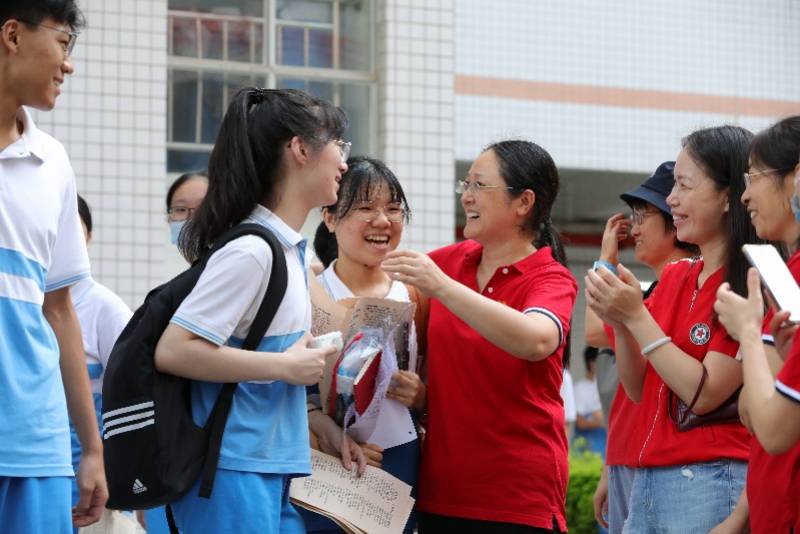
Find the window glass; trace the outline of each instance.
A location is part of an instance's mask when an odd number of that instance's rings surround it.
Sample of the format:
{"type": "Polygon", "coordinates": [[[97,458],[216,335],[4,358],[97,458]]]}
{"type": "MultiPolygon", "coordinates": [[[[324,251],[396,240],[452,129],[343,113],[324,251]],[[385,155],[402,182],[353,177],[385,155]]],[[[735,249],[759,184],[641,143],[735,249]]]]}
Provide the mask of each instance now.
{"type": "Polygon", "coordinates": [[[333,68],[333,35],[331,31],[318,29],[308,29],[308,66],[318,68],[333,68]]]}
{"type": "Polygon", "coordinates": [[[214,144],[227,104],[224,93],[224,77],[222,73],[212,72],[204,72],[202,76],[203,89],[202,106],[201,133],[201,143],[210,144],[214,144]]]}
{"type": "Polygon", "coordinates": [[[168,0],[168,9],[173,10],[191,11],[195,12],[220,14],[238,16],[243,16],[264,17],[263,8],[264,4],[263,0],[168,0]]]}
{"type": "Polygon", "coordinates": [[[341,3],[340,14],[340,67],[344,69],[361,70],[372,70],[370,52],[370,22],[371,18],[370,9],[370,2],[359,1],[341,3]]]}
{"type": "Polygon", "coordinates": [[[333,4],[331,0],[277,0],[276,5],[276,17],[280,20],[308,22],[332,23],[333,19],[333,4]]]}
{"type": "Polygon", "coordinates": [[[221,21],[209,20],[201,20],[202,57],[206,59],[223,59],[223,24],[221,21]]]}
{"type": "Polygon", "coordinates": [[[172,31],[171,53],[175,56],[190,57],[197,57],[197,26],[194,18],[175,17],[171,17],[172,31]]]}
{"type": "Polygon", "coordinates": [[[305,39],[304,37],[305,31],[303,28],[284,26],[278,26],[279,42],[277,60],[279,64],[295,66],[305,66],[304,43],[305,39]]]}
{"type": "Polygon", "coordinates": [[[197,98],[198,94],[197,85],[197,73],[192,71],[171,70],[169,74],[169,80],[171,92],[171,102],[170,102],[172,125],[171,141],[196,143],[197,98]]]}
{"type": "Polygon", "coordinates": [[[192,150],[174,149],[167,150],[167,171],[170,172],[180,173],[207,168],[210,152],[205,149],[196,151],[192,150]]]}
{"type": "Polygon", "coordinates": [[[253,24],[248,21],[228,21],[228,59],[232,61],[245,62],[251,62],[251,43],[253,43],[253,24]]]}
{"type": "Polygon", "coordinates": [[[340,106],[345,112],[350,122],[344,138],[352,143],[352,154],[370,154],[375,149],[371,145],[370,127],[371,105],[372,101],[371,94],[371,87],[366,84],[340,84],[339,88],[340,106]]]}

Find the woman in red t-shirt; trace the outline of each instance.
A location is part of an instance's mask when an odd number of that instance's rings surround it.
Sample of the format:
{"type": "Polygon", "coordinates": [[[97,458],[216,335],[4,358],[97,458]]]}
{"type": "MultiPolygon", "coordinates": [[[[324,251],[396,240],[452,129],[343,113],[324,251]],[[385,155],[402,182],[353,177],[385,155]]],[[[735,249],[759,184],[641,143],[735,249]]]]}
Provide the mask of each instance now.
{"type": "Polygon", "coordinates": [[[744,189],[743,175],[747,168],[747,148],[752,135],[742,128],[726,126],[695,131],[685,138],[674,169],[675,185],[668,198],[679,240],[699,245],[702,259],[676,261],[665,268],[658,286],[646,306],[642,301],[640,285],[630,271],[620,264],[618,277],[603,268],[587,273],[587,304],[614,329],[619,375],[628,396],[640,404],[629,440],[635,451],[635,473],[624,532],[671,531],[706,532],[725,519],[743,490],[750,437],[738,422],[700,426],[682,433],[669,416],[670,391],[700,415],[715,410],[737,391],[742,382],[741,364],[734,358],[739,348],[716,319],[712,309],[717,287],[726,280],[741,293],[745,292],[747,263],[740,249],[742,244],[758,240],[739,199],[744,189]],[[708,375],[701,388],[703,373],[708,375]]]}
{"type": "MultiPolygon", "coordinates": [[[[799,399],[776,393],[774,376],[784,367],[784,362],[774,348],[771,335],[762,342],[763,305],[761,300],[758,275],[754,271],[751,275],[750,301],[733,293],[724,285],[720,288],[715,308],[728,332],[741,343],[745,386],[740,397],[740,411],[757,437],[751,445],[746,494],[726,523],[735,528],[745,525],[749,516],[751,532],[789,532],[793,526],[800,527],[797,507],[800,482],[800,443],[790,447],[786,427],[800,427],[800,418],[791,419],[791,411],[800,410],[799,399]],[[778,428],[770,429],[767,420],[784,411],[778,428]],[[772,430],[776,430],[780,445],[776,445],[772,430]]],[[[742,197],[759,237],[783,243],[791,253],[788,266],[795,280],[800,281],[800,253],[797,248],[800,237],[800,224],[793,213],[792,206],[797,206],[794,179],[800,176],[800,115],[781,120],[757,135],[750,146],[750,168],[746,179],[747,187],[742,197]]]]}
{"type": "Polygon", "coordinates": [[[571,312],[577,295],[577,283],[566,267],[561,243],[549,217],[559,184],[557,168],[548,153],[536,144],[524,141],[504,141],[489,146],[473,163],[466,178],[457,187],[466,216],[465,241],[432,252],[430,256],[408,251],[390,253],[382,266],[394,278],[412,284],[431,297],[428,336],[427,430],[419,482],[419,533],[440,532],[481,533],[566,532],[565,503],[568,468],[563,406],[559,391],[562,380],[562,360],[568,337],[571,312]]]}

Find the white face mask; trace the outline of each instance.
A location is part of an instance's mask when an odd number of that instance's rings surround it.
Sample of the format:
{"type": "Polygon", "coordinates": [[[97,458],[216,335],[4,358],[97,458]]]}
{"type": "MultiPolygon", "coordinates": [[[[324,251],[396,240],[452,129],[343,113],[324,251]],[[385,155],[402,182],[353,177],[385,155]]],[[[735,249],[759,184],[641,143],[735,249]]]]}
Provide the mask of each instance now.
{"type": "Polygon", "coordinates": [[[185,220],[181,221],[175,221],[169,222],[170,229],[171,235],[171,242],[173,245],[177,245],[179,236],[181,231],[184,226],[186,221],[185,220]]]}

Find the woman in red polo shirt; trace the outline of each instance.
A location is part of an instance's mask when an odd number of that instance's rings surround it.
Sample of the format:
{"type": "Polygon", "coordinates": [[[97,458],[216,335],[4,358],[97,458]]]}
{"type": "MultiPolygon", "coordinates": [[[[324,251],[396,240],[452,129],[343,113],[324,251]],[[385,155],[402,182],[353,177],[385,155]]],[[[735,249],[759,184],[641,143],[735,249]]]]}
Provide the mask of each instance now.
{"type": "MultiPolygon", "coordinates": [[[[753,533],[789,532],[793,526],[800,527],[797,507],[800,488],[800,444],[796,444],[787,451],[785,447],[775,447],[772,434],[761,425],[764,412],[768,418],[781,412],[783,404],[788,411],[797,409],[799,400],[790,394],[785,397],[776,393],[774,376],[784,367],[791,373],[772,345],[772,335],[762,340],[762,306],[758,275],[753,273],[750,302],[732,292],[724,285],[720,288],[715,309],[728,332],[741,343],[745,386],[740,397],[740,411],[751,423],[757,439],[752,442],[748,471],[746,496],[726,523],[733,526],[746,524],[749,504],[749,522],[753,533]],[[775,402],[776,412],[766,408],[775,402]],[[787,452],[772,455],[778,450],[787,452]]],[[[800,253],[797,248],[800,237],[800,224],[793,213],[792,206],[799,210],[794,180],[796,173],[800,179],[800,115],[782,120],[757,135],[750,145],[750,167],[742,200],[747,207],[759,237],[783,243],[792,254],[787,264],[795,280],[800,281],[800,253]]],[[[779,427],[779,433],[784,433],[792,419],[782,418],[779,427]]],[[[768,330],[769,316],[765,322],[768,330]]]]}
{"type": "Polygon", "coordinates": [[[637,279],[624,266],[619,265],[619,278],[603,267],[586,276],[588,305],[614,329],[619,375],[628,396],[640,404],[629,440],[637,468],[633,482],[624,532],[706,532],[728,517],[744,486],[750,439],[745,428],[737,422],[701,426],[681,432],[668,414],[669,391],[685,402],[697,414],[705,414],[721,406],[742,384],[741,364],[735,358],[739,347],[714,316],[713,305],[717,288],[726,280],[742,295],[746,289],[747,263],[740,250],[743,243],[758,241],[745,209],[739,200],[744,188],[743,175],[747,168],[747,154],[751,133],[739,127],[726,126],[695,131],[685,139],[674,168],[675,184],[668,199],[679,239],[699,246],[703,258],[676,262],[664,268],[658,287],[645,306],[637,279]],[[696,397],[704,371],[708,377],[696,397]]]}
{"type": "Polygon", "coordinates": [[[566,532],[565,503],[568,469],[563,407],[559,392],[571,313],[577,295],[577,284],[567,268],[558,235],[549,218],[559,188],[558,172],[550,155],[536,144],[524,141],[504,141],[489,146],[473,163],[465,180],[457,185],[467,220],[463,233],[468,240],[432,252],[430,256],[408,251],[390,253],[382,266],[395,278],[412,284],[431,297],[428,342],[427,430],[419,483],[419,533],[442,532],[477,533],[566,532]]]}

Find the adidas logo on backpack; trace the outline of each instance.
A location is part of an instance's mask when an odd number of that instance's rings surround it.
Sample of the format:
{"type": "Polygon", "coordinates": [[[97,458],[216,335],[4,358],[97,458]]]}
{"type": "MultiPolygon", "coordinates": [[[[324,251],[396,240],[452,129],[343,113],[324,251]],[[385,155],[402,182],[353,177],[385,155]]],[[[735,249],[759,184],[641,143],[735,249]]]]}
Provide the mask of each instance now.
{"type": "Polygon", "coordinates": [[[284,295],[287,284],[287,269],[282,245],[270,231],[258,224],[240,224],[230,229],[217,239],[212,249],[188,269],[167,283],[152,290],[126,326],[114,346],[106,368],[103,389],[104,460],[109,491],[108,508],[121,510],[144,509],[171,503],[183,496],[200,479],[199,496],[210,497],[225,425],[237,383],[225,384],[204,426],[198,426],[192,418],[190,388],[191,380],[159,372],[156,368],[154,358],[156,345],[178,307],[195,286],[210,256],[230,241],[246,235],[255,235],[264,239],[272,251],[273,259],[268,288],[243,346],[246,350],[254,350],[262,339],[284,295]],[[148,480],[147,487],[140,480],[148,480]]]}
{"type": "Polygon", "coordinates": [[[132,490],[134,494],[139,494],[147,491],[147,487],[143,485],[141,481],[137,478],[136,480],[135,478],[133,485],[132,490]]]}

